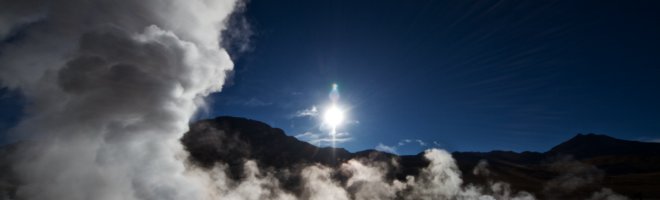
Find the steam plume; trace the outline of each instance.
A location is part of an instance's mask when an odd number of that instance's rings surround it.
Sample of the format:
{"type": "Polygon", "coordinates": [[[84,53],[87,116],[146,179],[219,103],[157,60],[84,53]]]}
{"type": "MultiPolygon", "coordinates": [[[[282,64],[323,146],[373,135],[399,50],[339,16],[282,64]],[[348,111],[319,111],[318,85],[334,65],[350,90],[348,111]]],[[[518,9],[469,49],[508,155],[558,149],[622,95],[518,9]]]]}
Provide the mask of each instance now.
{"type": "MultiPolygon", "coordinates": [[[[15,194],[9,195],[18,199],[82,200],[87,199],[111,200],[118,199],[139,200],[218,199],[273,199],[284,200],[307,199],[315,200],[370,199],[535,199],[527,192],[512,193],[507,183],[496,182],[484,187],[464,184],[455,161],[448,152],[436,149],[427,150],[424,155],[430,164],[417,177],[409,176],[404,181],[387,179],[387,168],[377,162],[349,160],[336,169],[316,164],[303,166],[300,175],[302,184],[300,193],[294,193],[283,188],[272,171],[259,168],[258,162],[245,159],[241,180],[229,179],[227,163],[214,163],[209,170],[185,162],[187,157],[178,140],[188,129],[188,121],[202,104],[205,96],[222,88],[227,72],[233,65],[228,54],[220,45],[227,18],[238,5],[233,1],[191,0],[94,0],[24,0],[20,1],[0,0],[0,84],[18,90],[28,99],[27,117],[12,131],[15,137],[30,140],[12,154],[13,168],[20,182],[15,194]],[[348,178],[343,182],[335,179],[335,174],[343,174],[348,178]]],[[[625,198],[606,188],[592,195],[592,199],[618,199],[625,198]]],[[[477,172],[487,172],[487,164],[482,164],[477,172]]],[[[561,185],[567,182],[560,178],[555,181],[561,185]]],[[[236,40],[237,32],[227,31],[236,40]]],[[[211,138],[222,142],[229,138],[211,138]]]]}
{"type": "Polygon", "coordinates": [[[4,86],[19,90],[28,100],[28,114],[13,132],[15,137],[30,139],[30,143],[17,151],[14,169],[22,183],[15,194],[19,199],[204,199],[206,186],[191,176],[186,175],[181,147],[177,140],[187,129],[188,121],[207,94],[221,90],[226,73],[233,65],[226,51],[218,46],[225,19],[235,6],[235,1],[194,0],[190,1],[162,0],[119,1],[109,0],[86,1],[82,0],[36,0],[20,1],[2,0],[0,4],[1,13],[0,48],[0,81],[4,86]]]}

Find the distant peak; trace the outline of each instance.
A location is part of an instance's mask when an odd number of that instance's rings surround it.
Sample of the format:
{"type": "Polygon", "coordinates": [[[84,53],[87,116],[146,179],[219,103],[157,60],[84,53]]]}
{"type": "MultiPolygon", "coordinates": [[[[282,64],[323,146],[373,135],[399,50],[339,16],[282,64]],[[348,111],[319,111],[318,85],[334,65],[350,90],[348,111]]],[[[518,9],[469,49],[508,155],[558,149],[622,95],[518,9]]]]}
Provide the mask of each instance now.
{"type": "Polygon", "coordinates": [[[579,133],[574,137],[609,137],[609,136],[602,134],[590,133],[582,134],[584,133],[579,133]]]}
{"type": "Polygon", "coordinates": [[[583,136],[588,137],[599,136],[603,136],[610,137],[608,136],[603,134],[589,133],[579,133],[575,136],[583,136]]]}
{"type": "Polygon", "coordinates": [[[577,141],[588,141],[607,140],[621,140],[608,136],[609,135],[591,133],[583,134],[582,133],[578,133],[578,134],[566,142],[577,141]]]}
{"type": "Polygon", "coordinates": [[[660,146],[648,143],[624,140],[601,134],[587,133],[589,134],[578,134],[569,140],[554,147],[546,153],[553,155],[573,155],[579,158],[599,156],[600,155],[616,155],[639,154],[646,154],[656,152],[659,150],[660,146]]]}

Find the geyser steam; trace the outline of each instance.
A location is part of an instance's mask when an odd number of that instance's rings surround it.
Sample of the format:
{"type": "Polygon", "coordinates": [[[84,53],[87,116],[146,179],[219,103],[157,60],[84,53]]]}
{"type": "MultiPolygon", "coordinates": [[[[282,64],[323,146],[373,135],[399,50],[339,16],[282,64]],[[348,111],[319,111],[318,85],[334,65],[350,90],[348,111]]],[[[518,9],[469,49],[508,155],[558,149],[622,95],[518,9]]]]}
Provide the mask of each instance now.
{"type": "MultiPolygon", "coordinates": [[[[494,183],[484,188],[463,184],[456,163],[448,152],[431,148],[424,153],[431,165],[422,169],[418,177],[408,176],[405,181],[385,179],[386,170],[378,162],[350,160],[335,169],[317,164],[302,166],[300,194],[285,190],[271,171],[260,169],[257,162],[245,158],[243,180],[237,181],[227,177],[227,163],[215,163],[209,170],[186,164],[187,156],[178,140],[188,129],[188,122],[209,93],[219,91],[223,85],[225,74],[233,65],[226,51],[220,47],[221,34],[228,16],[237,5],[235,1],[190,0],[0,0],[0,84],[18,91],[28,100],[27,114],[17,127],[12,130],[13,136],[25,140],[12,155],[13,169],[19,181],[15,194],[8,195],[17,199],[88,200],[138,200],[256,199],[319,199],[534,199],[531,194],[523,192],[513,194],[505,183],[494,183]],[[333,179],[335,173],[346,173],[349,179],[343,184],[333,179]]],[[[619,197],[610,190],[603,190],[594,194],[594,198],[619,197]]]]}
{"type": "Polygon", "coordinates": [[[14,168],[22,184],[15,193],[21,199],[205,199],[207,186],[190,175],[186,175],[181,146],[177,140],[187,130],[189,120],[201,104],[203,96],[221,89],[225,78],[225,72],[232,69],[233,64],[225,50],[219,46],[225,19],[232,11],[236,2],[229,0],[216,1],[210,0],[126,0],[122,1],[110,0],[27,0],[23,1],[0,1],[0,80],[3,86],[19,90],[28,100],[27,115],[14,130],[12,135],[31,141],[16,152],[14,168]]]}

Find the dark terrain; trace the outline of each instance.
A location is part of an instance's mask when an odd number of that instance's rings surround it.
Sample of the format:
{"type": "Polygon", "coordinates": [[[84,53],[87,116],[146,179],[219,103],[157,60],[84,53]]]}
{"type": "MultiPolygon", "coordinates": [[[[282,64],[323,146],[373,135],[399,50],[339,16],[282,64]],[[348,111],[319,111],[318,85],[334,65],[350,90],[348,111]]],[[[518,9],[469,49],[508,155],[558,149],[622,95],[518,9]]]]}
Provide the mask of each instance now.
{"type": "MultiPolygon", "coordinates": [[[[539,199],[585,199],[595,192],[603,188],[610,188],[615,192],[634,199],[660,199],[660,143],[651,143],[622,140],[603,135],[591,134],[579,134],[569,140],[558,145],[546,152],[524,152],[520,153],[508,151],[474,152],[452,152],[453,157],[462,173],[464,184],[474,184],[484,186],[499,181],[510,183],[513,192],[524,190],[532,193],[539,199]]],[[[297,194],[302,191],[299,173],[305,167],[316,163],[336,168],[347,160],[356,159],[366,162],[379,162],[389,169],[386,175],[389,180],[397,179],[404,180],[407,175],[416,175],[429,164],[422,154],[401,156],[374,150],[367,150],[353,153],[341,148],[317,147],[287,135],[282,130],[254,120],[234,117],[220,117],[213,119],[199,121],[191,124],[190,130],[180,139],[184,146],[190,153],[190,162],[202,168],[211,168],[217,163],[227,163],[230,177],[237,180],[242,179],[243,164],[248,159],[256,161],[259,167],[272,173],[282,184],[285,189],[297,194]]],[[[15,193],[17,181],[11,172],[9,156],[21,143],[0,147],[0,200],[15,193]]],[[[341,182],[346,181],[347,177],[337,172],[333,177],[341,182]]]]}
{"type": "MultiPolygon", "coordinates": [[[[524,152],[520,153],[508,151],[474,152],[453,152],[452,154],[460,169],[466,184],[484,185],[494,181],[502,181],[511,184],[512,189],[516,191],[522,190],[531,192],[540,199],[583,199],[602,188],[609,188],[632,199],[660,199],[660,144],[621,140],[604,135],[590,134],[579,134],[569,140],[558,145],[546,152],[524,152]],[[473,171],[479,162],[483,162],[488,174],[475,175],[473,171]]],[[[210,167],[217,162],[227,163],[230,167],[232,178],[241,179],[242,163],[247,159],[255,159],[260,166],[271,170],[284,184],[285,188],[294,192],[299,191],[299,177],[290,176],[305,166],[316,163],[336,167],[346,160],[355,159],[383,162],[390,167],[388,178],[404,179],[406,175],[415,175],[428,164],[422,154],[400,156],[374,150],[369,150],[352,153],[342,148],[320,148],[287,135],[282,130],[254,120],[232,117],[219,117],[214,119],[200,121],[191,125],[191,129],[181,140],[185,147],[191,154],[191,161],[203,167],[210,167]],[[398,167],[392,164],[393,159],[399,163],[398,167]]],[[[345,180],[340,173],[335,178],[345,180]]]]}

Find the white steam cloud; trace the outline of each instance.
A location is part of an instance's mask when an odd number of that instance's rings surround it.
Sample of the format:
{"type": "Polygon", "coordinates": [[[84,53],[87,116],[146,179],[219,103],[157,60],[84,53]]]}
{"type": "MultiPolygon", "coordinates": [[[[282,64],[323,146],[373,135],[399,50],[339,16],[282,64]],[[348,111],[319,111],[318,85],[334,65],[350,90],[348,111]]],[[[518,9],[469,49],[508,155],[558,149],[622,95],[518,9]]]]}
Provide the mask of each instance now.
{"type": "Polygon", "coordinates": [[[479,199],[534,200],[534,196],[526,192],[519,192],[513,195],[507,183],[498,182],[491,185],[486,189],[472,185],[464,186],[461,177],[461,173],[450,153],[437,149],[429,149],[424,153],[425,158],[430,161],[429,167],[423,168],[418,177],[408,176],[404,182],[397,180],[388,181],[386,175],[389,170],[387,164],[365,160],[350,160],[344,163],[337,169],[332,168],[321,165],[313,165],[307,166],[301,171],[302,183],[302,192],[298,195],[292,194],[281,188],[277,179],[270,173],[262,174],[254,161],[246,161],[244,178],[239,182],[233,182],[226,177],[227,167],[223,164],[217,165],[210,170],[207,182],[216,187],[214,190],[221,199],[264,199],[293,200],[297,199],[314,200],[359,200],[378,199],[385,200],[392,199],[421,200],[453,199],[466,200],[479,199]],[[332,177],[336,173],[340,173],[349,177],[343,184],[332,177]]]}
{"type": "Polygon", "coordinates": [[[19,90],[28,100],[27,115],[13,131],[15,137],[31,140],[14,154],[14,168],[22,184],[16,190],[17,199],[100,199],[206,199],[207,186],[193,176],[187,175],[183,160],[185,156],[177,139],[187,130],[189,120],[203,102],[205,95],[222,89],[226,71],[233,69],[233,64],[225,50],[220,47],[220,35],[225,26],[225,20],[235,6],[235,1],[192,0],[188,1],[168,0],[95,0],[32,0],[20,1],[2,0],[0,6],[0,80],[3,86],[19,90]]]}
{"type": "MultiPolygon", "coordinates": [[[[284,189],[272,171],[260,169],[255,161],[246,160],[240,182],[229,178],[227,164],[220,163],[209,169],[201,169],[186,162],[187,156],[178,140],[188,129],[188,122],[203,102],[205,96],[222,88],[227,72],[234,67],[230,57],[220,45],[227,18],[239,3],[229,0],[94,0],[0,0],[0,84],[19,91],[28,100],[27,115],[12,131],[13,135],[26,141],[12,155],[13,169],[20,181],[13,195],[0,194],[2,198],[69,200],[128,200],[271,199],[285,200],[304,199],[316,200],[371,199],[535,199],[527,192],[512,194],[507,183],[496,182],[484,188],[471,185],[464,186],[461,174],[450,153],[432,148],[424,153],[430,163],[417,177],[409,176],[403,181],[385,178],[389,169],[376,162],[349,160],[336,169],[320,165],[305,166],[301,171],[301,194],[294,194],[284,189]],[[341,182],[332,177],[336,173],[346,174],[349,180],[341,182]]],[[[594,199],[616,199],[622,197],[609,190],[603,190],[593,195],[594,199]]],[[[313,116],[318,111],[314,108],[301,116],[313,116]]],[[[415,142],[427,146],[421,139],[405,143],[415,142]]]]}

